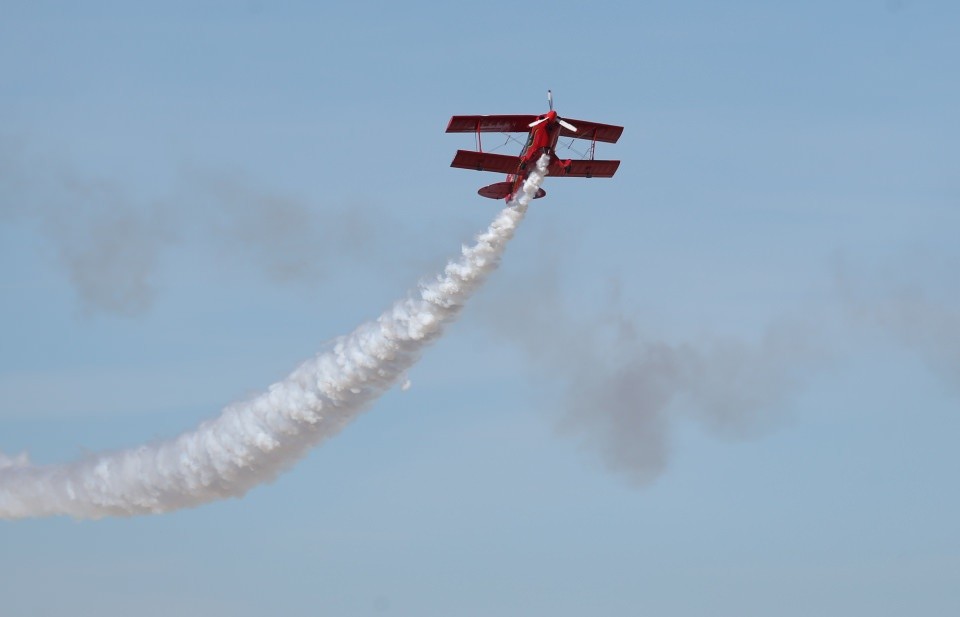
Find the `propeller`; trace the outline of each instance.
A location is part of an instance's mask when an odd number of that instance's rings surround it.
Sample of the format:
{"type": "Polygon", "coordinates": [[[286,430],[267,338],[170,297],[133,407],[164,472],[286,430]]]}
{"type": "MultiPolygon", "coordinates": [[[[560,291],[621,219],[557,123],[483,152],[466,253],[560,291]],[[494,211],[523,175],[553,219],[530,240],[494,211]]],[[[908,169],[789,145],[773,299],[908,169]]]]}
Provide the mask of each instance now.
{"type": "Polygon", "coordinates": [[[528,125],[531,128],[535,127],[544,122],[548,120],[550,118],[547,116],[545,116],[541,118],[537,120],[536,120],[528,125]]]}
{"type": "MultiPolygon", "coordinates": [[[[551,115],[555,117],[558,123],[563,127],[569,131],[575,133],[577,132],[577,128],[573,125],[559,117],[554,114],[549,114],[527,125],[531,128],[535,127],[549,119],[551,115]]],[[[553,100],[552,91],[548,89],[547,98],[550,112],[553,112],[553,100]]]]}

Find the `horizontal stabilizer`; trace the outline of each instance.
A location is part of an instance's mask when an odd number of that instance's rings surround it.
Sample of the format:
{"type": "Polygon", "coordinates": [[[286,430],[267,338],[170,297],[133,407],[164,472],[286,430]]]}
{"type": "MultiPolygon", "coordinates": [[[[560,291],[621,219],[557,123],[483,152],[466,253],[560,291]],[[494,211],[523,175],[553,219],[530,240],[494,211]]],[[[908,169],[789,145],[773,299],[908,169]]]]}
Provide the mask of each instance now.
{"type": "Polygon", "coordinates": [[[510,194],[513,183],[509,182],[500,182],[486,186],[478,190],[478,194],[484,197],[494,199],[504,199],[510,194]]]}
{"type": "MultiPolygon", "coordinates": [[[[478,190],[478,194],[484,197],[495,199],[506,199],[510,194],[513,184],[512,182],[505,181],[486,186],[478,190]]],[[[546,195],[545,189],[539,188],[533,199],[541,198],[546,195]]]]}
{"type": "Polygon", "coordinates": [[[558,160],[552,163],[549,168],[549,177],[563,177],[608,178],[613,177],[619,166],[620,160],[570,160],[569,162],[558,160]]]}
{"type": "Polygon", "coordinates": [[[519,170],[521,159],[517,156],[513,156],[462,150],[458,150],[451,164],[452,167],[482,171],[488,171],[509,174],[516,174],[519,170]]]}

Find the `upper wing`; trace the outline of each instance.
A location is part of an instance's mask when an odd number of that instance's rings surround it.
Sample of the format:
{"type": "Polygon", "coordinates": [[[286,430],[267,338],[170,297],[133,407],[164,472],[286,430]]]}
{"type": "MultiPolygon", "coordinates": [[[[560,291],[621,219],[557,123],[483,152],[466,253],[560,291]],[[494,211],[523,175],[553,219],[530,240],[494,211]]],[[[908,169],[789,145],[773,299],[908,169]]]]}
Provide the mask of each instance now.
{"type": "Polygon", "coordinates": [[[526,132],[530,130],[529,124],[538,118],[534,115],[474,115],[470,116],[453,116],[448,123],[446,133],[467,132],[526,132]]]}
{"type": "Polygon", "coordinates": [[[489,171],[510,174],[514,174],[518,172],[521,159],[517,156],[513,156],[462,150],[458,150],[450,166],[460,168],[482,171],[489,171]]]}
{"type": "Polygon", "coordinates": [[[565,128],[561,129],[561,136],[593,140],[610,143],[616,143],[623,132],[623,127],[566,118],[563,118],[578,129],[575,133],[565,128]]]}
{"type": "Polygon", "coordinates": [[[613,177],[619,166],[620,161],[616,160],[571,160],[568,166],[564,167],[561,161],[558,160],[551,164],[549,170],[549,177],[587,177],[608,178],[613,177]]]}

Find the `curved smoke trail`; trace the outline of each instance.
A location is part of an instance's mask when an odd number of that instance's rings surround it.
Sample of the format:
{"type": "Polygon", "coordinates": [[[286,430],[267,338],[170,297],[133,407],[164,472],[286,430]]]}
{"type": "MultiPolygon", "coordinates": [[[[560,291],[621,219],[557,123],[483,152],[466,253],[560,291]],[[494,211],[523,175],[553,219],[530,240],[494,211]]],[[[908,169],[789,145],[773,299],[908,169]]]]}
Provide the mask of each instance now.
{"type": "Polygon", "coordinates": [[[417,359],[425,346],[440,335],[445,325],[457,317],[466,300],[498,265],[503,252],[546,173],[547,157],[542,157],[516,200],[503,209],[472,247],[463,247],[461,259],[449,263],[442,274],[419,289],[419,296],[400,301],[376,320],[364,324],[338,340],[332,349],[301,365],[291,375],[251,401],[228,406],[219,417],[173,439],[117,452],[95,455],[73,463],[48,466],[32,466],[23,455],[13,459],[0,454],[0,518],[9,519],[56,515],[90,518],[167,512],[229,497],[240,497],[259,483],[271,479],[305,455],[310,448],[334,434],[394,384],[417,359]]]}

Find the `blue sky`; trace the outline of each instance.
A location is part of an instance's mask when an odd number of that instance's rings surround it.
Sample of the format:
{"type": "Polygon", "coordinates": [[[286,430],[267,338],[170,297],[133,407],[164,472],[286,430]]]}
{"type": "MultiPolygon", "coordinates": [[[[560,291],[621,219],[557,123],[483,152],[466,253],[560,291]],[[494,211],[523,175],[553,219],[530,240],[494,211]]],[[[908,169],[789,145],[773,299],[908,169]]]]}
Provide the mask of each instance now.
{"type": "Polygon", "coordinates": [[[169,3],[149,10],[124,3],[5,3],[0,30],[0,449],[49,463],[174,435],[277,380],[332,338],[377,314],[437,269],[492,218],[499,205],[474,194],[495,176],[447,168],[455,150],[472,146],[472,138],[442,133],[450,114],[541,112],[550,87],[563,116],[625,125],[622,141],[597,153],[624,161],[614,180],[548,179],[497,274],[411,373],[412,389],[392,393],[277,481],[243,498],[170,515],[91,522],[51,519],[0,524],[0,599],[3,615],[518,615],[525,614],[950,615],[960,610],[960,501],[957,497],[960,361],[957,225],[959,8],[948,2],[880,1],[777,4],[753,2],[484,4],[374,3],[321,7],[311,3],[169,3]],[[649,416],[649,399],[666,391],[676,396],[649,416]]]}

